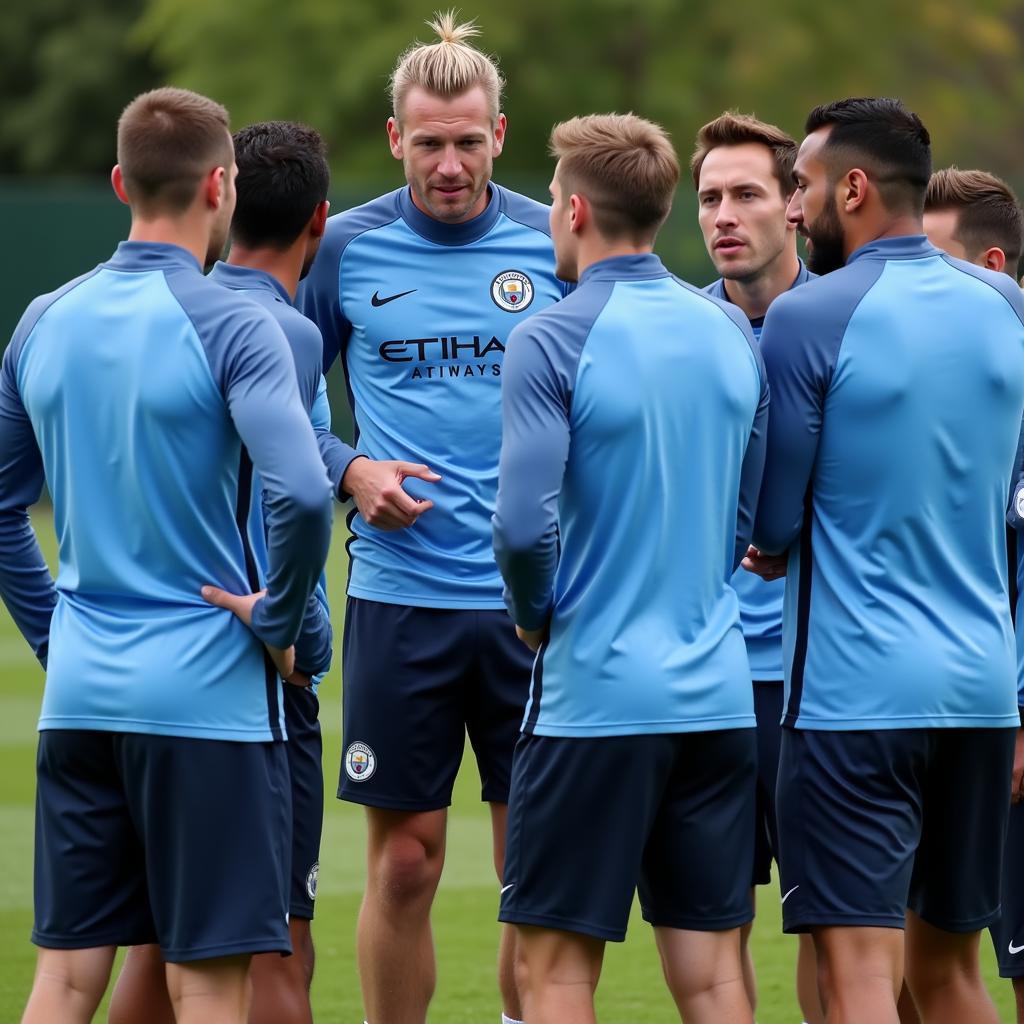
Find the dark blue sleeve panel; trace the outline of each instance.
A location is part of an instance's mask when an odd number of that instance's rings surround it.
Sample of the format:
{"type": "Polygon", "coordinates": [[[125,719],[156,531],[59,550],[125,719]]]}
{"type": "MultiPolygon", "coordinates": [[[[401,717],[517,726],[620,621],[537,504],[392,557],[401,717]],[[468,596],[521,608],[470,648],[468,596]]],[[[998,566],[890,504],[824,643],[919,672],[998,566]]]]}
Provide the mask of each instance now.
{"type": "Polygon", "coordinates": [[[886,262],[867,259],[811,281],[778,297],[769,308],[760,341],[771,398],[763,478],[754,527],[753,544],[768,554],[785,553],[800,534],[804,521],[805,503],[817,453],[824,408],[847,325],[861,299],[880,277],[886,262]]]}
{"type": "Polygon", "coordinates": [[[193,322],[236,429],[263,483],[268,556],[266,597],[253,607],[252,630],[265,642],[278,647],[290,647],[299,634],[308,599],[325,564],[330,541],[332,514],[329,484],[310,421],[299,397],[293,357],[280,327],[263,309],[245,299],[230,302],[222,288],[192,274],[167,272],[168,285],[193,322]]]}
{"type": "Polygon", "coordinates": [[[761,383],[761,391],[741,469],[733,570],[737,569],[750,544],[763,476],[766,451],[769,410],[769,390],[766,370],[760,347],[752,332],[748,318],[738,307],[726,298],[722,278],[701,290],[675,277],[677,282],[690,292],[704,295],[713,300],[730,318],[743,333],[754,357],[761,383]]]}
{"type": "Polygon", "coordinates": [[[505,582],[505,602],[515,623],[525,629],[542,629],[551,614],[558,558],[558,502],[569,452],[571,403],[577,368],[589,332],[613,292],[613,282],[595,282],[514,328],[510,335],[502,375],[502,442],[496,511],[492,521],[495,556],[505,582]]]}
{"type": "MultiPolygon", "coordinates": [[[[1020,321],[1024,324],[1024,295],[1014,279],[1003,273],[996,273],[944,254],[947,263],[960,271],[986,283],[1001,293],[1020,321]]],[[[1024,532],[1024,424],[1022,424],[1011,480],[1011,491],[1008,502],[1007,521],[1018,533],[1024,532]]]]}
{"type": "Polygon", "coordinates": [[[23,315],[5,352],[0,370],[0,595],[13,620],[45,669],[47,660],[50,622],[57,596],[53,578],[43,558],[29,518],[28,508],[40,499],[45,479],[43,462],[29,418],[21,398],[17,382],[17,364],[22,350],[38,321],[52,303],[78,284],[90,277],[91,273],[72,281],[57,291],[35,299],[23,315]]]}
{"type": "MultiPolygon", "coordinates": [[[[323,341],[323,373],[327,372],[338,357],[343,360],[352,331],[352,325],[340,304],[342,259],[350,243],[365,232],[393,223],[400,216],[397,201],[400,189],[353,209],[329,218],[323,241],[309,273],[300,285],[296,303],[299,310],[319,328],[323,341]]],[[[344,501],[347,496],[341,489],[341,482],[348,465],[361,453],[329,431],[317,431],[317,438],[333,491],[338,499],[344,501]]]]}
{"type": "Polygon", "coordinates": [[[757,362],[761,381],[761,391],[741,469],[736,531],[736,541],[733,570],[737,568],[745,555],[752,539],[766,457],[769,416],[769,388],[766,369],[757,344],[751,337],[753,351],[757,362]]]}
{"type": "MultiPolygon", "coordinates": [[[[320,587],[309,597],[299,636],[295,643],[296,668],[308,676],[322,675],[330,669],[333,652],[333,631],[327,606],[320,598],[320,587]]],[[[318,437],[322,431],[330,432],[330,413],[326,391],[326,386],[321,373],[310,415],[312,425],[318,437]]]]}

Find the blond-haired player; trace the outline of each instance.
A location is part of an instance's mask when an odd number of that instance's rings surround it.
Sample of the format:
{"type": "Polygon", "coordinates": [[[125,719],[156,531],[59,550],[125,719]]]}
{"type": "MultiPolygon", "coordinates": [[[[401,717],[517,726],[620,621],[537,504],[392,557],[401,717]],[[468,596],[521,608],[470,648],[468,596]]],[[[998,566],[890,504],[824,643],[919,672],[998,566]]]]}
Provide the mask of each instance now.
{"type": "MultiPolygon", "coordinates": [[[[303,309],[321,327],[326,367],[340,358],[348,383],[358,437],[357,447],[329,461],[329,473],[340,498],[353,497],[351,563],[343,652],[344,735],[339,797],[366,805],[369,833],[367,886],[358,925],[358,956],[366,1016],[371,1024],[424,1021],[436,978],[429,914],[444,861],[447,811],[468,732],[480,770],[483,799],[491,804],[495,868],[501,880],[511,758],[530,684],[531,656],[518,642],[502,602],[502,585],[489,543],[500,445],[500,401],[505,344],[512,328],[561,298],[545,208],[492,182],[492,165],[505,143],[506,119],[500,108],[502,80],[494,61],[470,44],[478,30],[447,13],[431,22],[438,41],[413,46],[400,57],[390,82],[394,110],[386,125],[390,152],[403,163],[407,185],[329,220],[320,254],[304,286],[303,309]]],[[[503,943],[499,973],[505,1017],[519,1019],[511,945],[503,943]]]]}

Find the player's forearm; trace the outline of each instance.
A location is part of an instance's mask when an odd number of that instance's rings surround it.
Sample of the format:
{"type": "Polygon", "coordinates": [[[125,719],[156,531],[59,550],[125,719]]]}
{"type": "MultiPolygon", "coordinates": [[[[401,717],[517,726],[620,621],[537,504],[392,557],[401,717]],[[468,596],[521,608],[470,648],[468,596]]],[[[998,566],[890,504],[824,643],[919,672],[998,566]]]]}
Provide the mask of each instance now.
{"type": "Polygon", "coordinates": [[[0,595],[13,620],[44,668],[47,661],[50,624],[57,597],[54,581],[43,558],[26,510],[0,510],[0,595]]]}
{"type": "Polygon", "coordinates": [[[505,603],[515,623],[526,630],[541,629],[549,620],[553,602],[553,587],[557,563],[557,528],[554,523],[531,530],[528,521],[521,519],[517,522],[507,520],[499,514],[495,515],[493,523],[493,543],[497,563],[505,582],[505,603]]]}
{"type": "Polygon", "coordinates": [[[763,475],[766,452],[766,442],[769,408],[767,387],[763,387],[762,393],[752,426],[741,470],[733,570],[737,568],[747,552],[752,536],[763,475]]]}
{"type": "Polygon", "coordinates": [[[340,501],[346,501],[350,496],[342,487],[342,481],[349,466],[355,459],[362,456],[357,450],[344,442],[329,430],[316,429],[318,447],[330,480],[333,494],[340,501]]]}
{"type": "Polygon", "coordinates": [[[333,652],[333,631],[327,609],[315,592],[308,600],[300,633],[295,643],[296,669],[305,675],[312,676],[322,675],[330,669],[333,652]]]}

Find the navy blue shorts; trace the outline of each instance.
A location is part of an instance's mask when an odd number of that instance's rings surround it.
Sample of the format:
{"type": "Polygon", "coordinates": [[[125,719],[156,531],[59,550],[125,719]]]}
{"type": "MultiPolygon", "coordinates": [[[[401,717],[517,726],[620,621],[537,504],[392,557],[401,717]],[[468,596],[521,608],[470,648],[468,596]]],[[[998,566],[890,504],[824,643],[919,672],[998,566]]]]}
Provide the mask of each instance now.
{"type": "Polygon", "coordinates": [[[1017,803],[1010,808],[1006,843],[1004,849],[1000,916],[991,926],[990,931],[997,958],[1000,976],[1004,978],[1024,977],[1024,803],[1017,803]]]}
{"type": "Polygon", "coordinates": [[[95,731],[50,730],[40,733],[37,761],[33,943],[44,948],[73,949],[158,943],[167,962],[187,962],[248,953],[291,952],[287,920],[291,824],[291,800],[285,744],[236,742],[95,731]]]}
{"type": "Polygon", "coordinates": [[[559,738],[531,735],[521,737],[514,759],[505,864],[499,921],[576,932],[611,941],[624,940],[634,893],[638,888],[643,918],[654,926],[703,931],[729,930],[750,921],[753,915],[749,893],[753,850],[750,842],[755,816],[756,744],[755,729],[592,738],[559,738]]]}
{"type": "Polygon", "coordinates": [[[313,918],[318,879],[320,845],[323,821],[324,791],[321,730],[318,718],[319,701],[312,689],[284,685],[284,707],[288,740],[286,745],[292,796],[292,829],[290,902],[289,909],[291,916],[309,920],[313,918]]]}
{"type": "Polygon", "coordinates": [[[343,799],[386,809],[424,811],[448,807],[462,758],[467,730],[476,756],[485,802],[505,803],[508,799],[512,758],[529,690],[533,653],[516,637],[514,626],[506,612],[497,610],[456,610],[410,607],[349,597],[345,619],[343,661],[343,754],[338,795],[343,799]]]}
{"type": "Polygon", "coordinates": [[[776,810],[776,794],[781,736],[781,723],[784,701],[784,684],[780,681],[755,681],[753,685],[756,721],[758,762],[756,812],[752,886],[765,885],[771,883],[771,864],[778,861],[778,834],[776,810]]]}
{"type": "Polygon", "coordinates": [[[1010,795],[1015,729],[946,728],[835,732],[784,728],[780,760],[778,798],[784,931],[801,932],[816,926],[863,926],[903,928],[908,907],[933,926],[950,932],[969,933],[986,927],[998,917],[1002,858],[1010,795]]]}

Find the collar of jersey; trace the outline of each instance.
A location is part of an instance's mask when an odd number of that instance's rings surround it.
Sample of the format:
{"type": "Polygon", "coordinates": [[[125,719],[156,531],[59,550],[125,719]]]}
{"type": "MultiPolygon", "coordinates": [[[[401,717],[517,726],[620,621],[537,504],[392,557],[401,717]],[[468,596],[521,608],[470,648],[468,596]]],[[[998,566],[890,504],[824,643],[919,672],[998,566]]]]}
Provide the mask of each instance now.
{"type": "Polygon", "coordinates": [[[256,290],[269,292],[288,305],[292,305],[292,301],[282,283],[271,274],[258,268],[237,266],[218,261],[210,273],[210,278],[223,286],[236,290],[256,290]]]}
{"type": "Polygon", "coordinates": [[[607,281],[651,279],[668,276],[668,272],[659,257],[653,253],[633,254],[610,257],[599,261],[589,266],[580,277],[579,285],[589,281],[607,281]]]}
{"type": "Polygon", "coordinates": [[[182,247],[167,243],[136,241],[121,241],[107,265],[115,269],[133,271],[150,271],[179,267],[201,272],[201,267],[192,253],[182,247]]]}
{"type": "Polygon", "coordinates": [[[491,230],[501,213],[501,190],[496,184],[490,183],[488,187],[490,199],[484,211],[476,217],[458,224],[447,224],[430,217],[415,206],[408,187],[400,191],[398,198],[399,211],[403,219],[413,231],[432,242],[448,246],[464,246],[479,240],[491,230]]]}
{"type": "Polygon", "coordinates": [[[847,265],[862,259],[917,259],[941,255],[940,251],[930,243],[925,234],[908,236],[898,236],[875,240],[855,250],[847,260],[847,265]]]}

